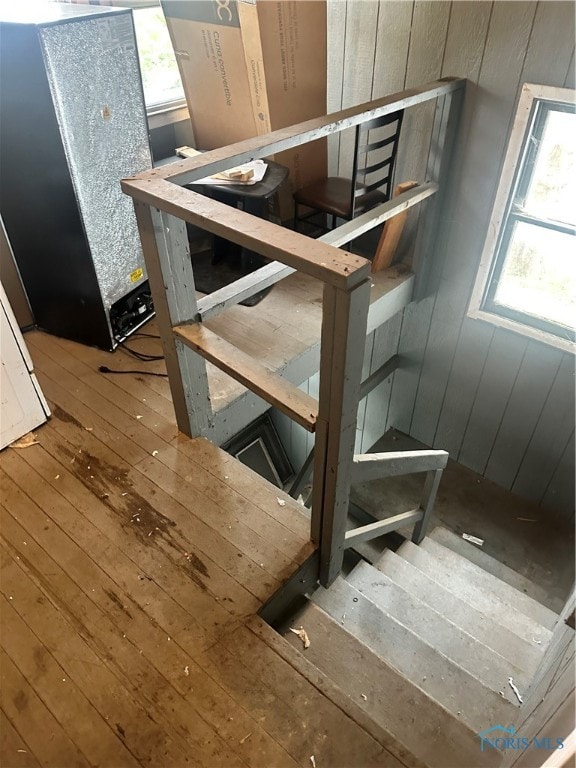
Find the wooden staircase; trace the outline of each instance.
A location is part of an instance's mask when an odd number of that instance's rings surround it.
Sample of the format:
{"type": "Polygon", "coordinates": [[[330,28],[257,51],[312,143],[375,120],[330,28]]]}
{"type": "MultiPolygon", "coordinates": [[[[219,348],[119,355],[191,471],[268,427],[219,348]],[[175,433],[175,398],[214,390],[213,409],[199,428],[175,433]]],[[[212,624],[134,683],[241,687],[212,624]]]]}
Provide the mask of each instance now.
{"type": "MultiPolygon", "coordinates": [[[[301,639],[286,626],[285,637],[376,722],[431,768],[454,768],[501,765],[503,755],[493,748],[482,749],[478,733],[494,725],[509,726],[518,720],[520,702],[509,679],[522,696],[530,684],[550,641],[558,616],[538,601],[538,588],[515,572],[482,552],[482,567],[462,554],[462,540],[444,528],[437,528],[418,546],[407,540],[396,553],[388,549],[374,565],[361,560],[345,579],[342,575],[327,589],[319,588],[289,626],[305,629],[311,644],[304,650],[301,639]]],[[[467,545],[473,558],[478,554],[473,545],[467,545]]]]}

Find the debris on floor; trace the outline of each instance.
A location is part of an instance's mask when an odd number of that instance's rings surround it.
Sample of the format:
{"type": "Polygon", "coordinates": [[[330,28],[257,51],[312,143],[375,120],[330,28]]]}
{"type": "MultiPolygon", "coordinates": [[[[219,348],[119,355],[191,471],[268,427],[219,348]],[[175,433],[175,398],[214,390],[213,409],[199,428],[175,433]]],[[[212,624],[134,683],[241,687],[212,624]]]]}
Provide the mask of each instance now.
{"type": "Polygon", "coordinates": [[[484,545],[484,539],[465,533],[462,533],[462,538],[467,541],[471,543],[475,544],[481,547],[484,545]]]}
{"type": "Polygon", "coordinates": [[[294,628],[290,628],[290,631],[297,635],[301,640],[303,644],[304,649],[307,649],[310,645],[310,641],[305,629],[304,631],[302,626],[298,629],[294,628]]]}
{"type": "Polygon", "coordinates": [[[19,439],[11,443],[10,447],[18,449],[22,449],[27,448],[33,445],[40,444],[38,440],[37,441],[36,436],[32,431],[19,439]]]}
{"type": "Polygon", "coordinates": [[[518,700],[520,704],[523,704],[523,698],[520,693],[517,687],[514,683],[512,677],[509,677],[508,682],[510,686],[518,700]]]}
{"type": "Polygon", "coordinates": [[[310,760],[312,767],[312,768],[316,768],[315,756],[313,755],[310,756],[310,760]]]}
{"type": "Polygon", "coordinates": [[[286,504],[285,500],[281,499],[282,498],[277,497],[277,501],[278,505],[282,507],[286,505],[286,504]]]}

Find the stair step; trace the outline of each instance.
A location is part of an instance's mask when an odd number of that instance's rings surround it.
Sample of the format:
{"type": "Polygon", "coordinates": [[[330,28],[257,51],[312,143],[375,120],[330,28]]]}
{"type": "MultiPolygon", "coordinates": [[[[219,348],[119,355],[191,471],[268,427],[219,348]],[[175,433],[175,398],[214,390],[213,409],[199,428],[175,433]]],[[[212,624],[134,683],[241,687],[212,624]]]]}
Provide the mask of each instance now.
{"type": "Polygon", "coordinates": [[[445,547],[462,556],[495,577],[546,606],[549,602],[547,592],[540,586],[490,555],[486,551],[467,541],[452,531],[442,526],[438,526],[429,534],[430,538],[445,547]]]}
{"type": "Polygon", "coordinates": [[[558,615],[523,592],[509,585],[461,555],[432,539],[426,538],[420,546],[445,564],[452,571],[466,576],[468,581],[486,592],[495,594],[503,601],[550,630],[554,628],[558,619],[558,615]]]}
{"type": "Polygon", "coordinates": [[[507,690],[508,677],[512,676],[519,687],[526,689],[530,681],[530,675],[464,631],[428,605],[396,584],[386,575],[366,563],[359,563],[346,580],[385,613],[437,650],[484,685],[496,693],[507,690]]]}
{"type": "MultiPolygon", "coordinates": [[[[486,687],[468,673],[382,610],[342,578],[338,578],[328,590],[320,589],[315,592],[312,601],[339,622],[382,659],[395,668],[409,680],[427,693],[474,730],[481,731],[487,722],[512,722],[517,713],[514,704],[486,687]]],[[[506,697],[509,691],[503,690],[506,697]]]]}
{"type": "MultiPolygon", "coordinates": [[[[307,659],[322,671],[376,722],[390,733],[430,768],[446,768],[450,766],[465,766],[479,768],[494,768],[500,765],[502,754],[494,750],[480,751],[478,735],[458,718],[453,716],[440,704],[406,679],[403,675],[376,655],[366,646],[317,606],[309,604],[297,621],[305,628],[310,639],[310,647],[303,651],[301,641],[291,632],[287,632],[286,639],[303,653],[307,659]]],[[[487,716],[483,723],[490,722],[487,716]]]]}
{"type": "Polygon", "coordinates": [[[545,645],[528,642],[449,591],[411,563],[391,550],[387,550],[378,563],[377,568],[396,584],[417,597],[457,626],[523,670],[531,677],[541,661],[545,645]]]}
{"type": "Polygon", "coordinates": [[[447,590],[489,617],[497,624],[507,628],[529,643],[545,646],[551,638],[551,632],[536,621],[501,599],[494,591],[488,592],[470,581],[468,574],[462,573],[435,557],[421,546],[417,546],[407,540],[398,550],[398,554],[442,586],[447,590]]]}

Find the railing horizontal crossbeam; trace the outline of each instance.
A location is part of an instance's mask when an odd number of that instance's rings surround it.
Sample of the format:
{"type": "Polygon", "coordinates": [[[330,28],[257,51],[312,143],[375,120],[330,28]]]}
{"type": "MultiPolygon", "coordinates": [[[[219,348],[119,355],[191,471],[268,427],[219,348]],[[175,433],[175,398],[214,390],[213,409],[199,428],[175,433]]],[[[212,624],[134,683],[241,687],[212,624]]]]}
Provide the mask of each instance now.
{"type": "Polygon", "coordinates": [[[194,323],[174,327],[173,332],[182,342],[266,401],[287,415],[310,432],[314,432],[318,413],[318,404],[316,400],[300,390],[274,371],[200,324],[194,323]]]}
{"type": "MultiPolygon", "coordinates": [[[[447,78],[434,81],[422,86],[412,88],[320,117],[311,119],[300,123],[207,152],[202,155],[158,168],[152,172],[148,171],[135,178],[168,178],[179,185],[190,184],[206,176],[212,175],[255,158],[262,158],[325,136],[342,131],[381,116],[409,108],[427,101],[444,96],[464,88],[466,80],[458,78],[447,78]]],[[[131,195],[128,185],[124,191],[131,195]]]]}
{"type": "Polygon", "coordinates": [[[348,291],[364,281],[369,273],[370,265],[369,261],[357,255],[330,247],[321,240],[315,240],[293,230],[280,227],[272,222],[245,212],[187,189],[181,188],[163,179],[149,178],[122,183],[124,190],[146,204],[171,214],[210,233],[224,238],[274,261],[278,261],[337,288],[348,291]]]}
{"type": "MultiPolygon", "coordinates": [[[[271,262],[223,288],[208,295],[198,301],[198,317],[203,321],[215,316],[247,298],[293,274],[297,270],[278,262],[271,262]]],[[[339,247],[415,205],[436,193],[439,187],[433,183],[424,183],[401,194],[389,201],[321,236],[318,241],[332,246],[339,247]]]]}
{"type": "Polygon", "coordinates": [[[360,483],[389,477],[445,469],[449,455],[446,451],[438,450],[421,450],[419,451],[403,451],[356,455],[353,460],[352,473],[352,483],[360,483]]]}
{"type": "Polygon", "coordinates": [[[361,542],[376,538],[402,527],[418,522],[423,518],[424,512],[421,508],[407,512],[348,531],[345,535],[345,547],[348,548],[361,542]]]}

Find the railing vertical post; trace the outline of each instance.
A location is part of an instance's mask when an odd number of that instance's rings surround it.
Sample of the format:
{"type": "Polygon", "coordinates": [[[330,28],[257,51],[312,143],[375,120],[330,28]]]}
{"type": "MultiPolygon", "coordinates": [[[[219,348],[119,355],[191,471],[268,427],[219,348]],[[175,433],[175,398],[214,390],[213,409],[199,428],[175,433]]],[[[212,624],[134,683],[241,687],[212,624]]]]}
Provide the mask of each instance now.
{"type": "Polygon", "coordinates": [[[205,361],[176,339],[172,331],[173,326],[194,319],[197,314],[195,287],[185,222],[173,216],[134,200],[134,204],[147,271],[153,297],[176,417],[179,430],[190,436],[212,436],[212,415],[205,361]]]}
{"type": "Polygon", "coordinates": [[[414,527],[412,538],[413,543],[420,544],[425,537],[428,529],[439,485],[442,477],[443,469],[433,470],[427,472],[420,508],[423,512],[423,517],[414,527]]]}
{"type": "Polygon", "coordinates": [[[339,574],[342,566],[356,430],[357,410],[360,390],[371,282],[368,278],[348,292],[325,285],[324,289],[320,377],[319,414],[316,433],[313,498],[312,505],[312,538],[320,544],[320,584],[328,587],[339,574]]]}
{"type": "Polygon", "coordinates": [[[461,88],[438,98],[432,132],[425,181],[438,183],[438,193],[426,202],[421,212],[415,248],[415,260],[412,268],[416,275],[414,298],[421,299],[426,295],[430,273],[433,268],[432,259],[440,257],[437,251],[440,226],[440,216],[444,212],[444,203],[446,199],[448,182],[452,166],[457,135],[465,93],[465,89],[461,88]]]}

